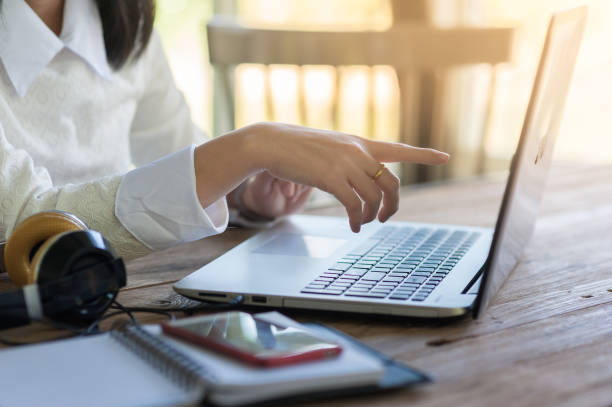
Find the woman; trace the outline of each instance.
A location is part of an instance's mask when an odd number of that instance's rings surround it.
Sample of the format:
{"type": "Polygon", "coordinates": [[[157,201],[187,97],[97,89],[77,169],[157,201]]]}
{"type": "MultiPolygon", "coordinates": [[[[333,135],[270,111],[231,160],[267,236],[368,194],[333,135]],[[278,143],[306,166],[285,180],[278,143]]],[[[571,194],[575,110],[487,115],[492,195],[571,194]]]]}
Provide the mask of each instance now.
{"type": "Polygon", "coordinates": [[[370,141],[346,134],[277,123],[259,123],[233,131],[207,142],[191,122],[185,100],[175,86],[157,35],[152,30],[154,7],[153,0],[5,0],[1,2],[0,49],[0,199],[1,205],[0,240],[5,240],[18,222],[37,211],[57,209],[74,213],[112,242],[120,255],[130,257],[224,231],[230,214],[240,224],[261,224],[302,209],[312,186],[331,192],[346,208],[352,230],[358,232],[361,225],[377,218],[385,222],[398,208],[398,179],[379,162],[407,161],[434,165],[446,163],[448,155],[434,150],[417,148],[401,144],[370,141]]]}

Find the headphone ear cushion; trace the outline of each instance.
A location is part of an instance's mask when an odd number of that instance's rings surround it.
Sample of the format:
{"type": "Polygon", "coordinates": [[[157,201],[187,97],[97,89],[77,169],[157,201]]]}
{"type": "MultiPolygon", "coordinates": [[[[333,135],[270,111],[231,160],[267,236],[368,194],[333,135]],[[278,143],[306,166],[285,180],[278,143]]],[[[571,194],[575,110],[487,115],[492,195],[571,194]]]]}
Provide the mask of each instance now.
{"type": "Polygon", "coordinates": [[[36,273],[36,263],[40,261],[41,256],[34,256],[35,261],[31,261],[32,251],[42,244],[48,248],[52,243],[46,244],[46,241],[55,236],[69,231],[82,230],[87,230],[87,225],[75,216],[64,212],[56,211],[49,211],[36,214],[27,218],[17,226],[11,234],[6,244],[4,254],[5,266],[10,278],[16,285],[21,286],[35,283],[37,278],[36,273]]]}

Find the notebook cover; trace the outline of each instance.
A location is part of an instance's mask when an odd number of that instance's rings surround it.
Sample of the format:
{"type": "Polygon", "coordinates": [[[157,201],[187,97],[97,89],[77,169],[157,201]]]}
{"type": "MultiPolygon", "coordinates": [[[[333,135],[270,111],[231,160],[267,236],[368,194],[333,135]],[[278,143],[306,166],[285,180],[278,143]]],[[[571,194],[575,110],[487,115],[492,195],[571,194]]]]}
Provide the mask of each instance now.
{"type": "Polygon", "coordinates": [[[432,381],[429,376],[389,357],[352,337],[334,328],[318,323],[303,323],[304,326],[313,330],[329,333],[333,335],[341,337],[363,351],[379,359],[385,367],[385,371],[377,385],[342,388],[294,395],[266,401],[248,404],[250,406],[273,405],[287,405],[287,403],[294,403],[341,397],[351,396],[396,390],[430,382],[432,381]]]}

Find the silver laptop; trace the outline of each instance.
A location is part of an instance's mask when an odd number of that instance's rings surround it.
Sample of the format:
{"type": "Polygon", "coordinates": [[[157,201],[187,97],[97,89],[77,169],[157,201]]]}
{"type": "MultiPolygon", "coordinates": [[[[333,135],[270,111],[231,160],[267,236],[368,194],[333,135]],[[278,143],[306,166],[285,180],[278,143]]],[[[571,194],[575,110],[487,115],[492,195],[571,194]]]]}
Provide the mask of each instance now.
{"type": "Polygon", "coordinates": [[[475,318],[484,309],[516,265],[533,231],[549,165],[586,19],[586,6],[552,16],[519,142],[515,153],[495,229],[448,225],[400,222],[374,223],[365,225],[357,236],[351,232],[345,218],[296,215],[268,230],[264,230],[173,285],[176,291],[189,297],[211,301],[230,302],[241,296],[244,304],[267,306],[425,317],[452,317],[472,312],[475,318]]]}

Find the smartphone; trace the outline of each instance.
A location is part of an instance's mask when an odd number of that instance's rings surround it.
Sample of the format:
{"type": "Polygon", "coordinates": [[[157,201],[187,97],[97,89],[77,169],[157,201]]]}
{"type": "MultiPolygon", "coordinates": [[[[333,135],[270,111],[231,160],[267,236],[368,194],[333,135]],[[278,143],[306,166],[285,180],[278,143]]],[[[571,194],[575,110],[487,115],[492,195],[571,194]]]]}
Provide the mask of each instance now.
{"type": "Polygon", "coordinates": [[[278,325],[259,319],[250,314],[243,312],[226,312],[207,316],[187,318],[161,324],[164,333],[202,347],[219,352],[244,362],[261,367],[273,367],[315,360],[337,356],[342,350],[341,346],[303,329],[278,325]]]}

